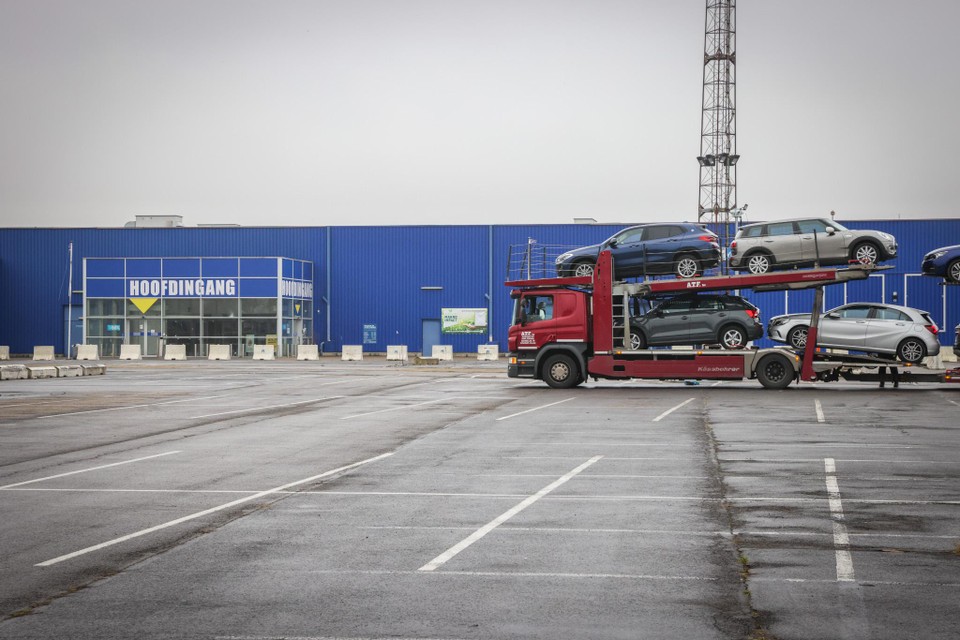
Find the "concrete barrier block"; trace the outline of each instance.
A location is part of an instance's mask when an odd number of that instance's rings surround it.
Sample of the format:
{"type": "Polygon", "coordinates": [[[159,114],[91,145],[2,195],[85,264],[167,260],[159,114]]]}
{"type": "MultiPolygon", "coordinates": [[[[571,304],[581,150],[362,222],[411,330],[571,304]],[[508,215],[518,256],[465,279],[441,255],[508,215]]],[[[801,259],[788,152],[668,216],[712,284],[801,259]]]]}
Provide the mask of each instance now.
{"type": "Polygon", "coordinates": [[[315,361],[319,360],[319,352],[318,345],[314,344],[307,345],[305,344],[297,345],[297,350],[296,359],[299,361],[315,361]]]}
{"type": "Polygon", "coordinates": [[[57,367],[53,366],[27,366],[28,374],[28,379],[35,379],[54,378],[58,377],[57,367]]]}
{"type": "Polygon", "coordinates": [[[137,344],[121,344],[119,359],[124,360],[142,360],[141,349],[141,345],[137,344]]]}
{"type": "Polygon", "coordinates": [[[343,345],[341,357],[342,361],[362,361],[363,357],[363,349],[362,345],[343,345]]]}
{"type": "Polygon", "coordinates": [[[0,361],[9,360],[10,356],[10,350],[9,346],[4,345],[0,347],[0,361]]]}
{"type": "Polygon", "coordinates": [[[499,354],[498,349],[498,345],[494,344],[483,344],[478,346],[478,361],[494,361],[498,360],[499,354]]]}
{"type": "Polygon", "coordinates": [[[32,359],[35,361],[53,361],[55,358],[54,346],[35,346],[32,359]]]}
{"type": "Polygon", "coordinates": [[[174,344],[172,345],[166,345],[164,351],[164,360],[172,361],[177,360],[187,360],[186,351],[186,345],[180,344],[174,344]]]}
{"type": "Polygon", "coordinates": [[[386,360],[389,361],[397,361],[406,362],[408,359],[408,349],[407,345],[387,345],[386,360]]]}
{"type": "Polygon", "coordinates": [[[77,365],[59,365],[54,368],[57,370],[57,377],[61,378],[72,377],[81,377],[83,374],[83,370],[81,366],[77,365]]]}
{"type": "Polygon", "coordinates": [[[95,361],[99,359],[98,354],[98,345],[77,345],[77,360],[90,361],[95,361]]]}
{"type": "Polygon", "coordinates": [[[212,344],[214,345],[209,345],[208,360],[231,360],[232,354],[232,349],[231,345],[223,344],[212,344]]]}
{"type": "Polygon", "coordinates": [[[83,371],[84,376],[100,375],[104,375],[106,372],[106,366],[102,364],[96,364],[94,365],[80,365],[83,371]]]}
{"type": "Polygon", "coordinates": [[[252,360],[274,360],[276,351],[274,345],[254,345],[252,360]]]}
{"type": "Polygon", "coordinates": [[[28,379],[28,371],[26,366],[20,365],[2,365],[0,368],[0,380],[11,380],[28,379]]]}
{"type": "Polygon", "coordinates": [[[452,345],[434,345],[432,349],[431,358],[439,360],[452,360],[453,356],[452,345]]]}

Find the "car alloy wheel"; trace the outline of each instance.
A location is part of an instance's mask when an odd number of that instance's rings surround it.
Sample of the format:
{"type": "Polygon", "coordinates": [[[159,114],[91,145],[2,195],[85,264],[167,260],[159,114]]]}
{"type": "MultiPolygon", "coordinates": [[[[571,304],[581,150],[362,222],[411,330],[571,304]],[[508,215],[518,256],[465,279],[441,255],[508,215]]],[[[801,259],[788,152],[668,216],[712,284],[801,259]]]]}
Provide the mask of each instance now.
{"type": "Polygon", "coordinates": [[[721,333],[721,345],[726,349],[739,349],[744,347],[746,343],[746,336],[743,330],[738,327],[728,326],[723,329],[721,333]]]}
{"type": "Polygon", "coordinates": [[[897,353],[900,359],[904,362],[915,364],[920,362],[924,358],[926,351],[925,346],[920,340],[913,338],[908,338],[901,343],[897,353]]]}
{"type": "Polygon", "coordinates": [[[594,267],[593,263],[587,262],[581,262],[576,264],[574,271],[574,275],[579,277],[588,276],[592,276],[594,272],[594,267]]]}
{"type": "Polygon", "coordinates": [[[856,246],[854,250],[854,260],[861,265],[872,265],[877,263],[879,258],[879,253],[876,247],[867,241],[856,246]]]}
{"type": "Polygon", "coordinates": [[[803,326],[793,328],[788,335],[788,343],[794,348],[800,350],[805,349],[807,343],[808,331],[808,327],[803,326]]]}
{"type": "Polygon", "coordinates": [[[762,274],[768,272],[771,265],[770,258],[765,254],[756,254],[749,257],[748,262],[748,270],[753,274],[762,274]]]}
{"type": "Polygon", "coordinates": [[[632,350],[639,350],[644,349],[646,345],[644,339],[642,335],[638,333],[631,332],[630,337],[630,345],[632,350]]]}
{"type": "Polygon", "coordinates": [[[698,262],[694,257],[688,254],[685,254],[680,256],[676,263],[675,274],[680,278],[691,278],[696,276],[700,269],[698,262]]]}
{"type": "Polygon", "coordinates": [[[948,267],[946,274],[949,281],[956,283],[960,283],[960,259],[959,259],[952,262],[948,267]]]}

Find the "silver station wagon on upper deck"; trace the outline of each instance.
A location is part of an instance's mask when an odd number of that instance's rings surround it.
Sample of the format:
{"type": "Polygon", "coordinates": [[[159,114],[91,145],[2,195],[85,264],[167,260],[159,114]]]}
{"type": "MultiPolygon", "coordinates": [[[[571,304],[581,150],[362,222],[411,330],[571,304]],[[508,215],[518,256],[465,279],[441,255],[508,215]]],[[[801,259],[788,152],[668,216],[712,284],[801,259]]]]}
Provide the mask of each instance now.
{"type": "Polygon", "coordinates": [[[755,274],[762,274],[780,265],[789,266],[811,266],[818,262],[822,265],[845,265],[852,262],[863,265],[871,265],[897,256],[897,243],[895,237],[884,232],[869,230],[851,230],[834,221],[820,218],[803,218],[771,222],[748,224],[740,228],[730,246],[729,266],[735,270],[745,270],[755,274]]]}

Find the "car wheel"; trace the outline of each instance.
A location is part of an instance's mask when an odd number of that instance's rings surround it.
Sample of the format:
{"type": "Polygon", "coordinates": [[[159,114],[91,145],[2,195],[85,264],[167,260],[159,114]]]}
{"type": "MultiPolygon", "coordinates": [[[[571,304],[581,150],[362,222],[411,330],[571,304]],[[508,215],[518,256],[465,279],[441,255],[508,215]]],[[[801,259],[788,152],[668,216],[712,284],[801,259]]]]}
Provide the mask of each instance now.
{"type": "Polygon", "coordinates": [[[724,349],[741,349],[745,347],[747,342],[747,337],[745,331],[740,327],[733,325],[727,325],[720,330],[719,335],[719,342],[724,349]]]}
{"type": "Polygon", "coordinates": [[[574,264],[573,271],[573,275],[578,277],[587,276],[592,276],[594,272],[594,262],[585,259],[584,261],[580,261],[574,264]]]}
{"type": "Polygon", "coordinates": [[[557,388],[569,388],[575,386],[580,382],[578,369],[574,361],[570,356],[563,354],[558,354],[548,358],[544,364],[543,371],[543,379],[550,387],[557,388]]]}
{"type": "Polygon", "coordinates": [[[916,364],[922,361],[926,354],[926,346],[922,340],[910,337],[902,341],[898,347],[897,351],[897,355],[899,359],[906,363],[916,364]]]}
{"type": "Polygon", "coordinates": [[[690,278],[694,277],[701,272],[701,267],[699,262],[693,254],[687,253],[678,255],[675,261],[674,273],[679,278],[690,278]]]}
{"type": "Polygon", "coordinates": [[[787,341],[794,349],[801,350],[805,349],[807,343],[808,331],[808,327],[801,325],[790,330],[787,337],[787,341]]]}
{"type": "Polygon", "coordinates": [[[879,261],[880,254],[878,247],[871,242],[862,242],[855,245],[851,252],[852,259],[859,264],[867,266],[874,265],[879,261]]]}
{"type": "Polygon", "coordinates": [[[946,273],[946,279],[951,282],[956,283],[960,283],[960,258],[950,263],[947,268],[946,273]]]}
{"type": "Polygon", "coordinates": [[[750,273],[757,275],[766,273],[770,270],[772,263],[770,256],[764,253],[759,253],[751,255],[747,259],[747,267],[750,273]]]}
{"type": "Polygon", "coordinates": [[[630,337],[630,345],[632,350],[641,350],[646,348],[646,342],[645,338],[643,334],[638,332],[631,332],[630,337]]]}
{"type": "Polygon", "coordinates": [[[788,387],[795,377],[795,371],[793,366],[787,358],[780,354],[771,354],[764,357],[760,362],[756,370],[756,376],[764,388],[777,389],[783,389],[788,387]]]}

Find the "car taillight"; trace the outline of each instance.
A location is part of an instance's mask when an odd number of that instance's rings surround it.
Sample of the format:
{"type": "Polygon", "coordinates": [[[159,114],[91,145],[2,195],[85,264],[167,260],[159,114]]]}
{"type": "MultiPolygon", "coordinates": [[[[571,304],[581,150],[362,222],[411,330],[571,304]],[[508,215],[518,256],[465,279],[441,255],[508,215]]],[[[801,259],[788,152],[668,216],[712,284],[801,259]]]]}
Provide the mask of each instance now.
{"type": "Polygon", "coordinates": [[[758,311],[754,309],[745,309],[745,313],[752,319],[756,319],[758,316],[758,311]]]}
{"type": "Polygon", "coordinates": [[[731,242],[730,247],[732,249],[736,249],[737,244],[736,240],[735,240],[731,242]]]}
{"type": "Polygon", "coordinates": [[[933,324],[929,325],[925,325],[925,328],[933,334],[935,335],[938,334],[938,328],[936,324],[933,324]]]}
{"type": "Polygon", "coordinates": [[[716,241],[717,237],[718,236],[712,235],[702,235],[698,237],[698,240],[706,242],[712,242],[716,241]]]}

